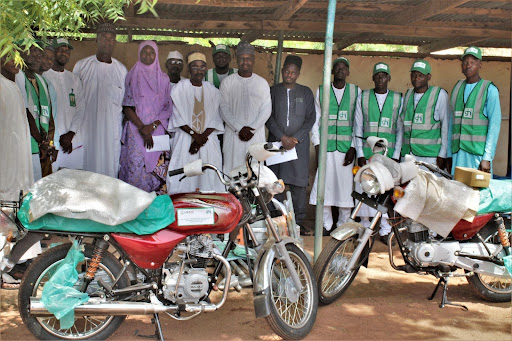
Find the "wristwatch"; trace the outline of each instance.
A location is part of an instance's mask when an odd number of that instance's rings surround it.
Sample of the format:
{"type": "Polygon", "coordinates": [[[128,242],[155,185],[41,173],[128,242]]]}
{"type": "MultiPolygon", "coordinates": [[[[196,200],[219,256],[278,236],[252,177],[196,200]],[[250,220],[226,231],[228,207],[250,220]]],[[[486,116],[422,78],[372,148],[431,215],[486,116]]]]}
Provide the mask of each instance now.
{"type": "Polygon", "coordinates": [[[153,126],[153,130],[156,130],[158,126],[156,123],[153,123],[152,128],[153,126]]]}

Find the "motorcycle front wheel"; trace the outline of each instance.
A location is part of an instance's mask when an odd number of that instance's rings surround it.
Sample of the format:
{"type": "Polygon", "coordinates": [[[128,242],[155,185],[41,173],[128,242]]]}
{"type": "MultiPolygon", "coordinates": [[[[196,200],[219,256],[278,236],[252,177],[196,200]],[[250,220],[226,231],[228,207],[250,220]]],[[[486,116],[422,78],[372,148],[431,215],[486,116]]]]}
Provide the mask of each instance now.
{"type": "Polygon", "coordinates": [[[314,265],[314,271],[318,286],[319,302],[326,305],[331,303],[340,297],[348,288],[359,271],[360,266],[349,272],[345,272],[344,269],[352,257],[357,244],[357,236],[353,236],[342,241],[332,238],[330,239],[322,251],[314,265]]]}
{"type": "MultiPolygon", "coordinates": [[[[512,277],[505,277],[507,278],[488,275],[480,273],[476,273],[472,276],[466,278],[470,285],[479,296],[490,302],[510,302],[512,298],[512,277]]],[[[480,234],[486,243],[500,244],[499,238],[495,226],[493,225],[484,228],[480,234]]],[[[497,256],[502,259],[506,255],[504,250],[497,256]]],[[[510,233],[507,233],[509,241],[510,239],[510,233]]],[[[475,237],[474,242],[480,242],[475,237]]]]}
{"type": "MultiPolygon", "coordinates": [[[[19,290],[18,299],[19,310],[22,320],[33,335],[38,339],[45,340],[63,339],[68,340],[85,340],[89,339],[104,340],[111,336],[118,328],[127,316],[75,316],[75,324],[70,329],[61,329],[59,321],[53,316],[36,317],[30,314],[30,297],[41,298],[43,286],[50,278],[67,255],[71,244],[64,244],[52,248],[40,255],[29,267],[26,271],[19,290]]],[[[109,253],[105,252],[94,279],[89,285],[86,292],[90,295],[97,294],[103,290],[96,280],[102,278],[105,283],[111,285],[122,270],[122,266],[116,258],[109,253]]],[[[77,265],[79,279],[74,287],[80,290],[84,275],[91,260],[94,248],[90,245],[85,245],[85,260],[77,265]]],[[[125,273],[116,284],[116,288],[123,288],[129,286],[129,278],[125,273]]]]}
{"type": "Polygon", "coordinates": [[[316,319],[318,300],[317,286],[310,263],[302,251],[295,244],[287,244],[286,248],[300,280],[302,287],[300,291],[297,291],[294,285],[288,269],[284,263],[276,258],[273,261],[271,269],[271,283],[270,294],[268,297],[270,305],[270,315],[265,318],[276,334],[285,339],[302,339],[311,331],[316,319]]]}

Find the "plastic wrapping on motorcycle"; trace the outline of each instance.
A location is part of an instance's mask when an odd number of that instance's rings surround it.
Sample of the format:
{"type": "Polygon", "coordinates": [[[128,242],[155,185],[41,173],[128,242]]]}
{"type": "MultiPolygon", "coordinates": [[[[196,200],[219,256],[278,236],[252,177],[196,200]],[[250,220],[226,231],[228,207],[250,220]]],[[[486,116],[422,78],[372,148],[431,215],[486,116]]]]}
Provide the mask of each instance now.
{"type": "Polygon", "coordinates": [[[482,214],[496,212],[512,212],[512,180],[497,180],[491,179],[488,188],[484,188],[479,191],[480,197],[480,202],[478,210],[478,214],[482,214]]]}
{"type": "MultiPolygon", "coordinates": [[[[229,252],[228,256],[225,258],[229,261],[237,259],[246,259],[246,255],[247,255],[245,248],[245,246],[237,244],[236,244],[235,248],[229,252]]],[[[226,246],[227,242],[226,242],[215,240],[214,242],[216,247],[220,250],[220,255],[223,252],[226,246]]],[[[248,248],[249,254],[250,259],[254,259],[258,256],[255,250],[251,248],[248,248]]]]}
{"type": "Polygon", "coordinates": [[[30,206],[30,222],[50,213],[64,217],[76,219],[90,219],[108,225],[118,225],[134,219],[152,203],[156,196],[154,192],[148,193],[122,181],[105,175],[80,170],[64,169],[38,180],[30,189],[32,200],[30,206]]]}
{"type": "Polygon", "coordinates": [[[74,308],[88,301],[89,297],[87,293],[82,292],[72,287],[78,280],[78,273],[76,269],[78,263],[83,261],[85,257],[79,246],[77,241],[74,241],[64,260],[58,266],[55,272],[48,281],[44,284],[41,300],[47,310],[53,314],[60,322],[60,329],[69,329],[74,325],[75,321],[74,308]]]}
{"type": "Polygon", "coordinates": [[[25,198],[21,207],[18,213],[18,217],[26,229],[33,230],[47,229],[51,230],[75,232],[91,232],[107,233],[111,232],[128,233],[134,233],[138,235],[144,235],[151,234],[164,228],[175,221],[175,211],[170,197],[165,195],[159,196],[155,198],[149,207],[142,211],[135,219],[113,226],[104,224],[96,221],[85,219],[74,219],[55,215],[50,213],[43,216],[35,221],[29,222],[30,212],[32,199],[30,192],[25,198]]]}
{"type": "Polygon", "coordinates": [[[404,196],[397,201],[394,210],[404,216],[423,224],[443,237],[447,237],[450,232],[460,220],[468,218],[471,220],[477,212],[479,200],[479,192],[457,181],[440,178],[429,172],[419,170],[417,178],[412,179],[406,187],[404,196]]]}

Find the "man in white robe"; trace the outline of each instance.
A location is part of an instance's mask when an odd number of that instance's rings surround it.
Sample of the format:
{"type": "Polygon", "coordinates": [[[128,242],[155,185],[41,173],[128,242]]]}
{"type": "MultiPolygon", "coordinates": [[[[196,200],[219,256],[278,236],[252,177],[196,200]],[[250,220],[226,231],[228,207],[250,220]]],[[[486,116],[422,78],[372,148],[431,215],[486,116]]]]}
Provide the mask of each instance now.
{"type": "MultiPolygon", "coordinates": [[[[206,59],[204,54],[196,52],[191,54],[188,59],[188,66],[191,77],[176,84],[171,93],[173,104],[173,114],[169,122],[169,131],[175,133],[172,143],[172,154],[169,165],[169,170],[182,168],[188,163],[200,159],[205,163],[212,164],[221,169],[221,162],[222,158],[218,134],[224,132],[224,125],[219,113],[220,94],[213,84],[203,81],[206,70],[206,59]]],[[[225,188],[214,171],[206,171],[203,175],[185,178],[180,181],[182,174],[171,177],[167,176],[168,194],[191,192],[197,189],[208,191],[223,192],[225,188]]]]}
{"type": "Polygon", "coordinates": [[[229,76],[223,80],[220,87],[221,99],[221,116],[226,124],[226,130],[224,136],[223,152],[224,162],[223,168],[225,173],[229,173],[233,169],[243,164],[249,145],[260,142],[265,142],[265,124],[271,113],[271,103],[270,88],[266,80],[252,72],[255,61],[255,51],[253,46],[246,42],[240,42],[237,47],[237,53],[238,73],[229,76]]]}
{"type": "Polygon", "coordinates": [[[170,80],[171,92],[174,86],[178,84],[182,80],[188,79],[185,77],[181,76],[181,72],[182,72],[184,67],[182,54],[178,51],[171,51],[168,55],[165,65],[167,69],[168,75],[170,80]]]}
{"type": "Polygon", "coordinates": [[[114,25],[107,23],[98,24],[97,35],[97,54],[78,61],[74,68],[73,73],[77,74],[82,82],[83,88],[83,100],[85,104],[85,111],[83,123],[83,137],[84,143],[87,147],[84,151],[84,165],[83,169],[113,177],[117,177],[119,169],[119,160],[121,147],[122,115],[122,102],[124,95],[127,70],[123,64],[111,56],[116,42],[116,31],[114,25]]]}
{"type": "Polygon", "coordinates": [[[74,49],[67,39],[63,38],[59,38],[53,40],[53,45],[55,53],[55,58],[54,63],[51,69],[43,73],[43,76],[51,82],[55,88],[58,111],[56,127],[60,134],[60,148],[57,161],[52,164],[54,172],[61,168],[83,169],[84,148],[81,130],[84,114],[85,103],[82,97],[82,82],[78,76],[64,68],[69,61],[70,57],[70,51],[74,49]]]}
{"type": "MultiPolygon", "coordinates": [[[[328,134],[333,143],[328,142],[328,151],[326,155],[326,168],[323,219],[324,235],[328,234],[333,228],[332,206],[338,207],[338,220],[334,229],[346,222],[350,215],[354,202],[351,196],[353,185],[353,176],[352,171],[355,155],[355,143],[353,135],[353,125],[356,100],[361,91],[358,86],[345,82],[350,73],[349,68],[349,61],[344,57],[340,57],[334,60],[332,69],[333,79],[329,109],[329,127],[333,126],[335,132],[340,130],[340,134],[328,134]],[[338,122],[348,121],[345,131],[341,134],[341,129],[334,128],[338,122]],[[331,143],[334,148],[329,148],[331,143]]],[[[315,100],[316,120],[313,126],[311,139],[318,155],[320,139],[321,99],[320,88],[317,88],[315,100]]],[[[318,170],[310,195],[310,204],[317,205],[317,192],[318,170]]]]}

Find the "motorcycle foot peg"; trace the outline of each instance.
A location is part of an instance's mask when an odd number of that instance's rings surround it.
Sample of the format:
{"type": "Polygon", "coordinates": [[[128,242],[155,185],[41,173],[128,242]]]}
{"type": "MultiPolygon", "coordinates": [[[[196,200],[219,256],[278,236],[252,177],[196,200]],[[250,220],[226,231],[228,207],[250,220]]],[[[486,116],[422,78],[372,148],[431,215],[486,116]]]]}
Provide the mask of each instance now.
{"type": "Polygon", "coordinates": [[[417,271],[411,266],[407,264],[403,265],[397,266],[397,270],[406,272],[407,273],[417,273],[417,271]]]}
{"type": "Polygon", "coordinates": [[[99,278],[97,282],[107,293],[111,293],[112,291],[112,287],[103,280],[103,278],[99,278]]]}

